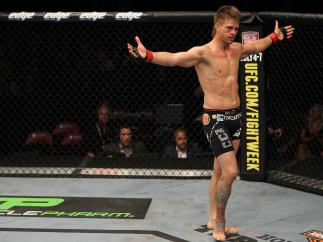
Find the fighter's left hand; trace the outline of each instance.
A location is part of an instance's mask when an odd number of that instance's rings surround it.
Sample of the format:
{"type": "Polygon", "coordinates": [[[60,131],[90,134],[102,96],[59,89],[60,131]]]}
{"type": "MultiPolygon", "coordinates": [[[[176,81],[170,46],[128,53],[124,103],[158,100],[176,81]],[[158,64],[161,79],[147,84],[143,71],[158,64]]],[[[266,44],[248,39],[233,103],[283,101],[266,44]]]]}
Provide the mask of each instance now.
{"type": "Polygon", "coordinates": [[[292,25],[289,25],[279,28],[279,25],[277,19],[275,22],[275,29],[274,31],[278,37],[279,41],[283,41],[284,40],[289,39],[291,38],[293,34],[295,29],[292,25]]]}

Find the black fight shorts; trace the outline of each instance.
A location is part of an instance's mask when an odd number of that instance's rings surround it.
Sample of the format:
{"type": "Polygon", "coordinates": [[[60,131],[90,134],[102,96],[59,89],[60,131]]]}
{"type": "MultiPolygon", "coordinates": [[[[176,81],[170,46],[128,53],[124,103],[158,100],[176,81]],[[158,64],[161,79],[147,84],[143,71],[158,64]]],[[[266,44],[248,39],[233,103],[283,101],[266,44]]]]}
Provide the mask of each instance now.
{"type": "Polygon", "coordinates": [[[214,156],[217,157],[222,154],[231,151],[235,151],[232,144],[232,140],[240,139],[241,129],[241,113],[240,108],[232,110],[218,111],[205,109],[203,115],[203,124],[204,132],[206,136],[212,150],[214,156]]]}

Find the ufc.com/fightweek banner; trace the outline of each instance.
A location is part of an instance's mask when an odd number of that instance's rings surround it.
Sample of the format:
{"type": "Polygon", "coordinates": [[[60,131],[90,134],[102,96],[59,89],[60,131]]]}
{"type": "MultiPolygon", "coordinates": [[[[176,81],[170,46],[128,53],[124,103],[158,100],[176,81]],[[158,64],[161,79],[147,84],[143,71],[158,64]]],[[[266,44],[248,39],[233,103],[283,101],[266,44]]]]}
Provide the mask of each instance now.
{"type": "MultiPolygon", "coordinates": [[[[241,105],[243,116],[243,124],[240,155],[240,166],[241,176],[243,179],[250,180],[263,181],[265,178],[265,152],[266,130],[265,96],[264,63],[263,53],[260,53],[251,55],[240,61],[240,70],[239,77],[240,85],[241,105]]],[[[248,42],[262,38],[263,33],[262,26],[259,25],[255,26],[241,26],[241,42],[244,44],[248,42]]]]}

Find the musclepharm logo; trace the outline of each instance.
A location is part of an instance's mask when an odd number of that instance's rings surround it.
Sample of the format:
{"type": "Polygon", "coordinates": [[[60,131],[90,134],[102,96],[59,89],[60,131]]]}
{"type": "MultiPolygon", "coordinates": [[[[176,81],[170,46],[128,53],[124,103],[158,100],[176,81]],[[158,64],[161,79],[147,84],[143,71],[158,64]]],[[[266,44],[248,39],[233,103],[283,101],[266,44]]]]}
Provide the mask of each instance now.
{"type": "Polygon", "coordinates": [[[98,12],[86,12],[82,13],[79,17],[80,20],[89,20],[96,21],[98,19],[105,19],[103,18],[107,15],[106,13],[98,12]]]}
{"type": "Polygon", "coordinates": [[[49,12],[44,15],[44,20],[54,20],[59,21],[63,19],[68,19],[71,15],[71,13],[69,12],[49,12]]]}
{"type": "Polygon", "coordinates": [[[76,207],[77,211],[70,209],[72,204],[67,205],[67,210],[62,203],[67,202],[62,198],[24,197],[0,197],[0,216],[20,216],[53,217],[75,217],[98,218],[126,218],[130,219],[136,217],[131,212],[123,211],[124,212],[107,211],[103,210],[103,211],[79,211],[76,207]],[[53,210],[56,206],[60,210],[53,210]],[[49,207],[52,210],[48,210],[49,207]]]}
{"type": "Polygon", "coordinates": [[[8,17],[9,21],[10,19],[13,20],[19,20],[23,21],[27,19],[32,19],[34,17],[35,13],[36,12],[13,12],[15,13],[10,13],[8,17]]]}
{"type": "Polygon", "coordinates": [[[116,20],[126,20],[130,21],[134,19],[139,19],[144,14],[141,12],[119,12],[121,13],[117,13],[115,17],[116,20]]]}
{"type": "Polygon", "coordinates": [[[1,202],[0,206],[0,210],[5,210],[14,208],[19,207],[51,207],[56,206],[64,202],[64,199],[60,198],[36,198],[16,197],[0,197],[0,202],[1,202]]]}

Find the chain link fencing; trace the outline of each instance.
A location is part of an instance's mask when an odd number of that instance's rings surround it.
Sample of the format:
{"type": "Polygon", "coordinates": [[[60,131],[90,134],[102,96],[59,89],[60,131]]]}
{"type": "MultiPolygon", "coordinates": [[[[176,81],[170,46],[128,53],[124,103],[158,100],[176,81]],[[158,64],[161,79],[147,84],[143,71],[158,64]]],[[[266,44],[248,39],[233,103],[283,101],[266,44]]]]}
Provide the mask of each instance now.
{"type": "Polygon", "coordinates": [[[267,170],[269,174],[268,180],[275,183],[285,185],[312,192],[323,194],[323,103],[322,98],[323,90],[322,86],[323,74],[323,48],[321,43],[323,39],[322,33],[323,29],[322,23],[323,23],[322,15],[301,15],[294,14],[287,16],[281,16],[263,15],[262,19],[266,22],[265,27],[268,31],[273,28],[273,22],[276,17],[281,17],[281,25],[292,24],[296,30],[294,40],[288,41],[269,49],[266,53],[267,98],[268,149],[268,155],[267,170]]]}
{"type": "Polygon", "coordinates": [[[210,176],[212,158],[205,144],[201,123],[199,119],[202,97],[194,94],[198,85],[193,69],[160,67],[150,64],[138,62],[129,56],[127,48],[128,41],[134,44],[134,36],[138,34],[147,47],[161,50],[178,51],[200,44],[206,39],[210,39],[211,24],[186,22],[117,21],[113,18],[108,21],[34,21],[1,21],[1,32],[7,34],[1,35],[1,60],[2,104],[5,124],[2,128],[2,174],[17,175],[61,175],[65,176],[78,175],[99,175],[196,176],[210,176]],[[186,160],[162,159],[165,147],[174,142],[174,130],[183,126],[187,131],[188,141],[191,146],[199,147],[198,152],[186,160]],[[146,149],[126,159],[104,151],[104,147],[119,143],[119,126],[126,126],[131,128],[133,142],[142,143],[146,149]],[[98,115],[102,104],[107,105],[109,109],[107,131],[103,130],[98,115]],[[89,157],[88,153],[96,153],[89,157]]]}
{"type": "MultiPolygon", "coordinates": [[[[2,14],[0,21],[0,51],[1,109],[3,124],[1,128],[1,175],[56,176],[109,176],[180,177],[209,177],[212,173],[212,155],[203,132],[201,118],[203,96],[200,91],[194,68],[165,67],[139,62],[128,56],[127,43],[135,44],[134,37],[138,35],[146,47],[153,50],[176,52],[186,50],[194,46],[201,45],[211,40],[213,13],[163,13],[125,14],[107,13],[94,19],[81,20],[85,13],[75,13],[45,20],[46,14],[36,14],[32,17],[16,14],[2,14]],[[109,154],[103,148],[119,142],[121,126],[131,127],[133,141],[144,145],[144,151],[127,158],[109,154]],[[174,143],[174,130],[180,127],[186,128],[189,145],[195,148],[194,156],[184,159],[165,159],[163,155],[167,145],[174,143]],[[101,128],[97,126],[98,112],[102,104],[108,105],[108,138],[101,141],[102,129],[95,139],[89,139],[92,133],[101,128]],[[90,147],[96,150],[90,155],[90,147]]],[[[302,148],[302,129],[308,128],[308,112],[315,104],[322,105],[322,81],[323,77],[322,44],[322,15],[301,16],[296,14],[258,13],[257,18],[261,19],[265,34],[272,32],[275,18],[279,20],[281,25],[292,24],[297,28],[293,39],[272,47],[265,51],[266,82],[267,86],[268,148],[267,161],[268,181],[289,186],[301,187],[300,182],[315,184],[315,188],[306,189],[316,192],[322,188],[322,127],[317,136],[302,148]],[[282,128],[282,136],[277,135],[277,128],[282,128]],[[301,149],[309,148],[302,153],[301,149]]],[[[315,127],[322,125],[322,119],[314,123],[315,127]]],[[[252,14],[242,13],[246,18],[252,14]]]]}

